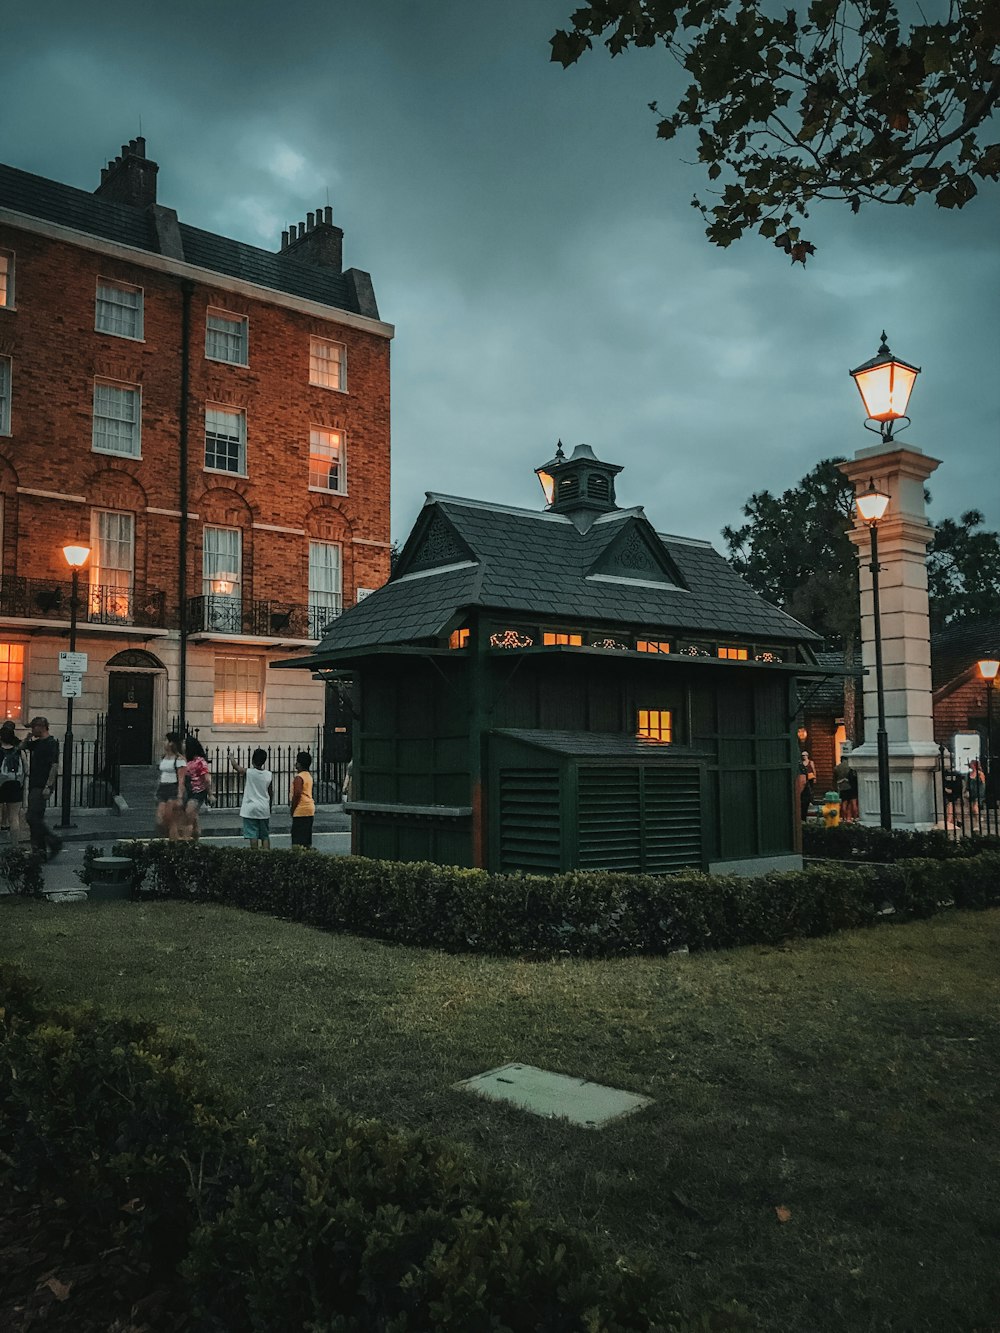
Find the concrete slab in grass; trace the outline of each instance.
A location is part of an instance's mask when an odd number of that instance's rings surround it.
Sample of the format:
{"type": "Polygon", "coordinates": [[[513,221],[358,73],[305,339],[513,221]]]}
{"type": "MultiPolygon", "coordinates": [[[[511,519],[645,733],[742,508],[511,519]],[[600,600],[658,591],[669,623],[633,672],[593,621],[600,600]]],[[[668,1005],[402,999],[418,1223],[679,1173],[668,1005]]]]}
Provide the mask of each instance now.
{"type": "Polygon", "coordinates": [[[653,1099],[591,1082],[518,1063],[510,1063],[453,1085],[456,1090],[468,1091],[491,1100],[505,1102],[547,1118],[564,1118],[573,1124],[588,1128],[601,1128],[650,1104],[653,1099]]]}

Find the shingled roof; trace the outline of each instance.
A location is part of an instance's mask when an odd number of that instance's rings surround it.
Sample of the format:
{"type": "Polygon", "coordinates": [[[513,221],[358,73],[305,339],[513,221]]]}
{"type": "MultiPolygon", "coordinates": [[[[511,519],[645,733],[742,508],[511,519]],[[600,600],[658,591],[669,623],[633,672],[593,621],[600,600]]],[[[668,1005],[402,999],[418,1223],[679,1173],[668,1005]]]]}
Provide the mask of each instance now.
{"type": "MultiPolygon", "coordinates": [[[[356,283],[343,273],[278,252],[273,252],[179,222],[178,228],[184,262],[235,279],[342,310],[377,318],[377,309],[362,308],[356,283]]],[[[162,253],[154,215],[149,208],[99,197],[92,193],[0,163],[0,208],[66,227],[93,237],[152,254],[162,253]]]]}
{"type": "Polygon", "coordinates": [[[737,636],[783,643],[818,642],[821,637],[757,595],[707,542],[657,534],[641,508],[609,510],[582,528],[571,514],[535,511],[430,493],[388,583],[338,618],[316,651],[315,657],[377,645],[412,644],[441,637],[471,608],[598,625],[648,627],[649,632],[737,636]]]}
{"type": "Polygon", "coordinates": [[[992,616],[945,627],[931,634],[932,687],[935,692],[962,683],[964,677],[977,666],[979,659],[1000,656],[1000,616],[992,616]]]}

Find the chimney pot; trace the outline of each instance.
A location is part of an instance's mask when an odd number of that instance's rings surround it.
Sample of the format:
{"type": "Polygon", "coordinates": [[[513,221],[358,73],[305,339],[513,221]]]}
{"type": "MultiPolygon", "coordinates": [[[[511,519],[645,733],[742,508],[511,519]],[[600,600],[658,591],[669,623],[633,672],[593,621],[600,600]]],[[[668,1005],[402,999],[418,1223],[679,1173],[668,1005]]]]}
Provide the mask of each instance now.
{"type": "Polygon", "coordinates": [[[307,231],[312,231],[315,225],[315,214],[311,211],[306,214],[306,227],[307,231]]]}
{"type": "Polygon", "coordinates": [[[327,205],[324,212],[324,220],[328,225],[332,225],[333,217],[333,211],[331,206],[327,205]]]}
{"type": "Polygon", "coordinates": [[[288,230],[283,230],[281,234],[281,249],[284,250],[287,248],[288,242],[288,230]]]}
{"type": "Polygon", "coordinates": [[[305,223],[301,221],[298,224],[298,237],[301,238],[305,235],[305,223]]]}

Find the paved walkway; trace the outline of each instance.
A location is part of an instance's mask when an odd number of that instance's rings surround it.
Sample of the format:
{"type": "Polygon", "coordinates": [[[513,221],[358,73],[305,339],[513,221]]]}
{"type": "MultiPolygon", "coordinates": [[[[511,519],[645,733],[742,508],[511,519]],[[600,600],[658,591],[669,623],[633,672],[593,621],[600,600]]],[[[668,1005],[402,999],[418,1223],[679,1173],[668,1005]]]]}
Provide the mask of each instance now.
{"type": "MultiPolygon", "coordinates": [[[[114,816],[105,811],[76,810],[72,813],[73,828],[64,830],[58,827],[58,812],[49,821],[49,827],[63,838],[64,846],[56,859],[43,867],[46,892],[64,892],[83,888],[76,872],[82,867],[84,851],[88,844],[99,845],[107,854],[118,839],[156,837],[154,813],[151,807],[147,810],[128,810],[114,816]]],[[[350,851],[350,817],[338,806],[317,806],[313,843],[317,851],[327,855],[347,855],[350,851]]],[[[201,814],[202,839],[206,844],[235,847],[248,845],[242,834],[238,810],[209,809],[201,814]]],[[[283,807],[271,816],[272,846],[276,849],[290,847],[290,817],[283,807]]],[[[1,845],[6,845],[7,835],[4,831],[1,845]]]]}

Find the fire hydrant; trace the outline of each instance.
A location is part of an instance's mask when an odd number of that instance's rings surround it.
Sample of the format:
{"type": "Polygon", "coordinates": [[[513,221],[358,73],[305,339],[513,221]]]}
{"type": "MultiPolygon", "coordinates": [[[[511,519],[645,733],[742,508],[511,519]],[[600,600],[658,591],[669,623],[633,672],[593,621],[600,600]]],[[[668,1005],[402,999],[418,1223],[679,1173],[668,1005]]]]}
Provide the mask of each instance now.
{"type": "Polygon", "coordinates": [[[822,812],[824,827],[838,827],[840,822],[840,797],[837,791],[827,791],[822,802],[822,812]]]}

